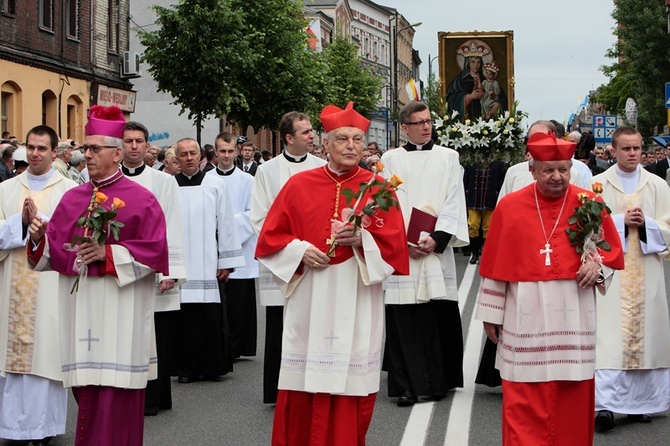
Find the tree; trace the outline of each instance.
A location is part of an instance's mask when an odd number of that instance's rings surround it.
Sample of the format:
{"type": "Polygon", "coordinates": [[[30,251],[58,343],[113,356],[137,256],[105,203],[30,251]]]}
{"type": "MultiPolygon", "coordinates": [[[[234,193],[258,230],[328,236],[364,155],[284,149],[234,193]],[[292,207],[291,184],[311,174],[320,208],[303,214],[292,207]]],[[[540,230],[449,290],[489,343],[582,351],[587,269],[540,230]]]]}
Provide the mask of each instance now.
{"type": "Polygon", "coordinates": [[[234,106],[241,108],[248,107],[243,91],[233,81],[238,70],[244,71],[246,63],[252,60],[249,55],[250,47],[240,12],[229,7],[224,0],[181,0],[173,9],[156,6],[152,6],[157,15],[158,30],[149,32],[138,30],[140,41],[146,47],[142,60],[150,65],[148,70],[152,75],[160,91],[170,93],[174,98],[174,103],[182,107],[180,115],[187,110],[197,129],[197,139],[200,143],[202,123],[209,115],[222,116],[234,106]]]}
{"type": "Polygon", "coordinates": [[[446,104],[440,94],[440,82],[437,78],[437,74],[435,72],[431,72],[428,81],[427,86],[424,90],[423,94],[425,103],[427,104],[430,110],[435,112],[442,116],[446,113],[446,104]]]}
{"type": "Polygon", "coordinates": [[[599,87],[593,101],[601,102],[610,113],[623,114],[627,97],[634,98],[638,106],[638,128],[644,136],[650,136],[656,127],[666,123],[666,110],[664,104],[664,83],[670,80],[670,36],[667,32],[667,19],[664,0],[614,0],[615,9],[612,15],[618,25],[614,32],[618,39],[613,48],[607,52],[607,57],[618,60],[611,65],[602,67],[602,71],[611,79],[609,84],[599,87]]]}
{"type": "Polygon", "coordinates": [[[245,99],[248,107],[235,107],[227,114],[227,119],[245,130],[249,125],[257,129],[264,127],[271,129],[276,129],[282,116],[288,111],[295,110],[313,114],[319,111],[324,99],[323,67],[318,54],[308,50],[306,29],[307,23],[302,10],[302,2],[279,0],[229,0],[230,7],[238,12],[249,41],[250,54],[245,62],[245,68],[238,71],[235,78],[231,80],[245,99]]]}
{"type": "Polygon", "coordinates": [[[326,67],[325,77],[327,82],[326,91],[327,102],[344,108],[349,101],[354,101],[356,110],[363,115],[367,116],[376,111],[381,96],[382,76],[373,73],[371,69],[363,67],[362,60],[357,54],[358,46],[346,38],[339,37],[323,51],[323,56],[326,67]]]}

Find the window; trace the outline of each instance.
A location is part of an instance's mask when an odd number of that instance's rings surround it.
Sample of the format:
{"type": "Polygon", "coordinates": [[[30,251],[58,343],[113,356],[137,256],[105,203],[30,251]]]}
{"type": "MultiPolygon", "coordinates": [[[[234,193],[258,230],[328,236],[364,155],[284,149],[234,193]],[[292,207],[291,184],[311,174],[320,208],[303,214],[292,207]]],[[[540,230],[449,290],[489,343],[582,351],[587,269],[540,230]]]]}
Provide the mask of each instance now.
{"type": "Polygon", "coordinates": [[[2,92],[0,96],[0,127],[2,132],[8,131],[8,125],[9,105],[11,94],[9,93],[2,92]]]}
{"type": "Polygon", "coordinates": [[[46,30],[53,31],[53,0],[39,0],[39,24],[40,28],[46,30]]]}
{"type": "Polygon", "coordinates": [[[66,8],[66,28],[67,36],[72,38],[79,39],[79,12],[80,0],[66,0],[65,6],[66,8]]]}
{"type": "Polygon", "coordinates": [[[16,13],[16,0],[0,0],[0,5],[2,13],[14,16],[16,13]]]}
{"type": "Polygon", "coordinates": [[[119,5],[118,0],[108,0],[108,22],[107,37],[108,51],[118,54],[119,50],[119,15],[118,13],[119,9],[119,5]]]}

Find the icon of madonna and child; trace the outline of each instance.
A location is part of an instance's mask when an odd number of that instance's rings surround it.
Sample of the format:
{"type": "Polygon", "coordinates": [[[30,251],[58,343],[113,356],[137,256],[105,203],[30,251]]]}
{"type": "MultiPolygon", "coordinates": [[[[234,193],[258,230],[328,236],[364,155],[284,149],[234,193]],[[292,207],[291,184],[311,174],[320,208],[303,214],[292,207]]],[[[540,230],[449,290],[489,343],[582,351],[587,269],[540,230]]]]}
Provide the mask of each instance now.
{"type": "Polygon", "coordinates": [[[497,79],[500,69],[495,60],[490,47],[483,40],[471,39],[463,43],[456,51],[456,61],[460,70],[447,86],[446,99],[449,110],[456,110],[459,114],[457,118],[462,121],[468,119],[475,120],[480,117],[487,120],[500,114],[508,109],[508,100],[504,90],[497,79]]]}

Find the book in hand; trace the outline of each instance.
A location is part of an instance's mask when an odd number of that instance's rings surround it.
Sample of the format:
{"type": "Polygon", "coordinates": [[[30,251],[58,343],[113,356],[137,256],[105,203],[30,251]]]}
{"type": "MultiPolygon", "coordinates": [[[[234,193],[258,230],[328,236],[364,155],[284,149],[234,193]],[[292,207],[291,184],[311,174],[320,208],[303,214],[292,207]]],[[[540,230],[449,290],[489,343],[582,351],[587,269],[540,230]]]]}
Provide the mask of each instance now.
{"type": "Polygon", "coordinates": [[[437,219],[437,217],[419,209],[414,207],[411,212],[410,219],[407,231],[407,239],[409,244],[413,246],[418,246],[418,242],[421,237],[434,232],[437,219]]]}

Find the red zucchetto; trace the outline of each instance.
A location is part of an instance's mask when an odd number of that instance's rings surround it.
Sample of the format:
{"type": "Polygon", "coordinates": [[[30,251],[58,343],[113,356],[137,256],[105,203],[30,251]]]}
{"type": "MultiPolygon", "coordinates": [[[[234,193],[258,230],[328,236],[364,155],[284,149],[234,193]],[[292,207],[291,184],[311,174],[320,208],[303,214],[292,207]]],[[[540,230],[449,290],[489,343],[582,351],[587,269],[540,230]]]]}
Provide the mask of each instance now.
{"type": "Polygon", "coordinates": [[[115,106],[106,107],[97,105],[93,105],[90,109],[88,122],[85,127],[85,135],[99,135],[117,138],[123,138],[124,128],[126,122],[122,112],[119,107],[115,106]]]}
{"type": "Polygon", "coordinates": [[[338,128],[347,126],[354,127],[366,132],[370,124],[370,121],[353,109],[353,103],[351,100],[344,109],[342,109],[334,105],[328,105],[324,107],[320,115],[320,118],[325,131],[328,132],[338,128]]]}
{"type": "Polygon", "coordinates": [[[539,161],[555,161],[570,160],[574,153],[577,144],[572,142],[561,139],[557,139],[553,132],[546,133],[542,132],[537,132],[530,136],[526,145],[533,159],[539,161]]]}

